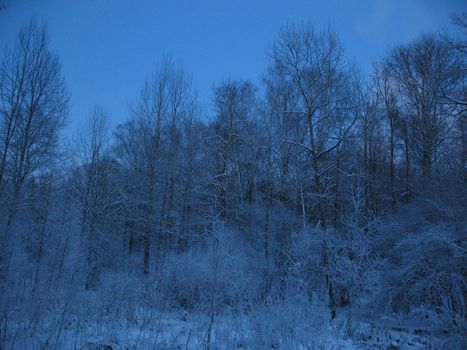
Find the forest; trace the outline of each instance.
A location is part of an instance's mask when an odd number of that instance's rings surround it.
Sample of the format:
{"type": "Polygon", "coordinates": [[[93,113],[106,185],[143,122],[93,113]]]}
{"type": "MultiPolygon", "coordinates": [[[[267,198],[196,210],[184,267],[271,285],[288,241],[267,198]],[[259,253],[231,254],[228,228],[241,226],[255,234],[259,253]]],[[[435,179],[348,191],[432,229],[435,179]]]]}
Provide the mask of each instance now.
{"type": "Polygon", "coordinates": [[[32,18],[18,33],[9,33],[11,45],[0,52],[0,349],[401,349],[467,349],[467,99],[465,86],[467,15],[452,16],[464,38],[456,38],[440,33],[425,33],[413,41],[390,47],[368,76],[361,74],[358,63],[348,58],[333,26],[321,27],[309,22],[283,24],[264,51],[268,62],[258,83],[227,78],[212,88],[211,116],[201,107],[190,73],[172,56],[163,56],[141,87],[139,98],[131,103],[126,121],[113,128],[106,108],[96,104],[72,137],[67,137],[70,96],[58,54],[51,49],[48,25],[32,18]]]}

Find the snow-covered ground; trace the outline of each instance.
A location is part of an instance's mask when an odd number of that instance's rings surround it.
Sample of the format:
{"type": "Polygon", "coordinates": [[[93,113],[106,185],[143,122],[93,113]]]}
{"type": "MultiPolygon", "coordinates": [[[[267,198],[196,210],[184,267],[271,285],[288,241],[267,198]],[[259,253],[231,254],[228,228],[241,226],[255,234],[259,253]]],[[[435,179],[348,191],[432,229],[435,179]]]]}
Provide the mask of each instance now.
{"type": "MultiPolygon", "coordinates": [[[[30,320],[2,320],[2,349],[69,349],[92,350],[169,349],[208,349],[209,317],[185,312],[175,313],[156,311],[138,311],[138,316],[131,320],[117,320],[109,318],[98,320],[85,317],[81,318],[65,314],[52,314],[35,323],[30,320]]],[[[259,313],[240,316],[224,315],[215,317],[212,328],[210,344],[210,349],[288,349],[353,350],[362,349],[413,350],[450,348],[448,343],[441,347],[441,341],[419,330],[399,329],[395,327],[378,327],[362,322],[352,322],[350,331],[348,320],[344,317],[339,317],[330,322],[300,324],[300,322],[285,322],[277,317],[277,313],[273,312],[268,320],[267,315],[259,313]]],[[[317,315],[310,315],[311,320],[317,315]]]]}
{"type": "MultiPolygon", "coordinates": [[[[34,330],[23,322],[16,325],[14,332],[8,335],[5,344],[5,349],[80,349],[84,350],[151,349],[206,349],[208,345],[208,319],[198,316],[187,315],[186,321],[184,315],[164,314],[152,314],[149,319],[145,319],[126,325],[106,322],[90,323],[85,320],[65,320],[62,325],[56,323],[60,321],[42,323],[34,330]]],[[[211,349],[327,349],[331,350],[344,349],[359,349],[350,339],[340,339],[335,328],[331,327],[319,330],[319,334],[309,329],[308,343],[302,344],[298,338],[296,344],[293,339],[285,339],[279,334],[265,338],[265,334],[261,334],[261,329],[255,330],[259,326],[251,326],[251,320],[245,320],[219,318],[212,328],[211,343],[211,349]]]]}

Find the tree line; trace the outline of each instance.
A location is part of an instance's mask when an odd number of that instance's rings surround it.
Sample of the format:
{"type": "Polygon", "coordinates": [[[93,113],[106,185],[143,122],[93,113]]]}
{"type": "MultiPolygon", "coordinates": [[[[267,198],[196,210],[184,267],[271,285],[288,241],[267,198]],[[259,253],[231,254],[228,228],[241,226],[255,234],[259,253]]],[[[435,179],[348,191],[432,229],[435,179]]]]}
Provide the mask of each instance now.
{"type": "MultiPolygon", "coordinates": [[[[465,318],[465,283],[457,279],[465,273],[465,264],[460,264],[432,288],[416,284],[437,275],[434,269],[421,271],[422,262],[413,269],[408,288],[391,279],[390,270],[398,265],[398,278],[403,279],[404,251],[420,247],[418,237],[444,242],[451,262],[465,255],[465,227],[467,200],[467,134],[465,80],[465,41],[436,34],[423,34],[413,41],[393,47],[366,78],[362,76],[356,63],[348,59],[333,27],[320,28],[308,22],[283,25],[266,51],[268,64],[258,85],[246,80],[226,79],[213,88],[213,116],[207,119],[200,106],[190,75],[172,57],[163,58],[143,85],[138,99],[132,104],[128,119],[111,131],[109,114],[100,105],[94,108],[71,143],[65,146],[60,137],[69,113],[70,94],[62,74],[58,55],[51,51],[47,26],[33,20],[22,27],[13,46],[3,52],[0,73],[0,165],[1,279],[4,292],[22,278],[29,279],[31,291],[52,286],[70,271],[75,285],[86,290],[98,290],[102,276],[111,271],[129,271],[143,281],[154,281],[166,276],[166,297],[185,308],[193,307],[197,293],[193,284],[182,287],[181,276],[173,271],[177,257],[187,257],[199,250],[211,252],[218,260],[227,261],[230,253],[244,260],[257,276],[246,294],[253,300],[264,303],[273,294],[285,299],[293,289],[310,296],[322,291],[333,317],[343,305],[356,303],[367,292],[390,303],[391,310],[407,310],[416,304],[439,308],[449,299],[447,309],[465,318]],[[426,208],[424,223],[451,222],[446,234],[412,236],[401,229],[412,230],[408,224],[392,230],[381,222],[396,222],[412,208],[426,208]],[[183,287],[191,290],[181,297],[183,287]],[[375,285],[384,285],[385,294],[375,285]]],[[[237,271],[227,265],[215,283],[227,285],[221,304],[238,305],[246,288],[232,288],[241,283],[225,271],[237,271]]],[[[461,29],[465,30],[465,16],[455,18],[461,29]]]]}

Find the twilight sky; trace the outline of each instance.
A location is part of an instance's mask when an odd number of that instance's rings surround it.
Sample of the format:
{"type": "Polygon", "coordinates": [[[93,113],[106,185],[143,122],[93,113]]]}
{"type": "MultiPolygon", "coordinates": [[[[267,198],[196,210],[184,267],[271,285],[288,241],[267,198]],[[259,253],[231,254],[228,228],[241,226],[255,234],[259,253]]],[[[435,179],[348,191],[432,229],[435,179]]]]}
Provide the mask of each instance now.
{"type": "Polygon", "coordinates": [[[385,55],[391,46],[412,40],[421,33],[429,31],[441,31],[456,32],[450,22],[449,14],[467,12],[467,1],[463,0],[296,0],[50,0],[3,0],[8,6],[7,11],[0,11],[0,50],[12,44],[21,25],[33,16],[48,23],[53,50],[60,55],[63,69],[72,97],[70,123],[74,129],[95,104],[101,104],[112,116],[114,126],[129,116],[128,107],[138,96],[144,82],[164,54],[169,54],[193,76],[193,84],[199,93],[200,101],[209,108],[213,85],[227,78],[251,79],[256,83],[267,65],[265,53],[282,24],[309,20],[319,26],[330,24],[336,27],[348,57],[356,59],[364,75],[371,73],[372,63],[385,55]]]}

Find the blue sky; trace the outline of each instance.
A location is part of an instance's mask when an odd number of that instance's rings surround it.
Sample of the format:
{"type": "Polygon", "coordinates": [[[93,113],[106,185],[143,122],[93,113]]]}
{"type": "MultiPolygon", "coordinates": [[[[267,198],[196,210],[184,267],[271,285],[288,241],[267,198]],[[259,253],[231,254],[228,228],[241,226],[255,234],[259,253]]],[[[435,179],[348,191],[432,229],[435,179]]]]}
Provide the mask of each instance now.
{"type": "Polygon", "coordinates": [[[149,77],[159,59],[167,53],[182,64],[193,77],[193,83],[199,94],[200,99],[208,112],[212,93],[212,86],[226,78],[252,79],[255,83],[265,70],[267,63],[265,52],[283,23],[309,20],[319,26],[330,24],[336,28],[349,58],[355,58],[365,76],[371,72],[372,63],[385,55],[391,46],[411,40],[421,33],[429,31],[454,31],[448,14],[467,11],[467,2],[460,0],[372,0],[353,1],[271,0],[170,0],[2,0],[10,7],[0,13],[0,48],[12,43],[20,26],[32,16],[47,21],[53,49],[60,55],[63,69],[72,97],[70,123],[74,129],[95,104],[101,104],[112,116],[114,126],[129,117],[128,105],[137,99],[145,78],[149,77]]]}

